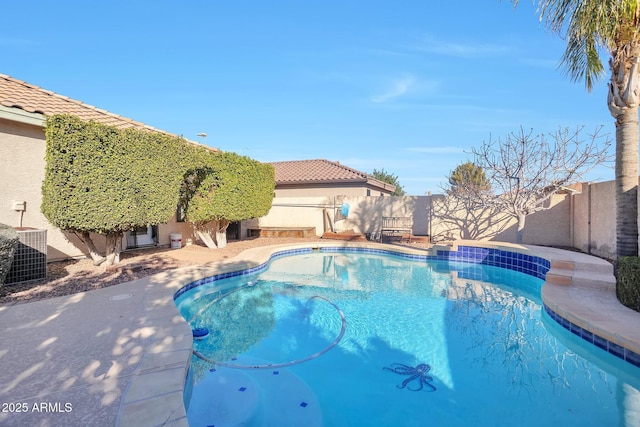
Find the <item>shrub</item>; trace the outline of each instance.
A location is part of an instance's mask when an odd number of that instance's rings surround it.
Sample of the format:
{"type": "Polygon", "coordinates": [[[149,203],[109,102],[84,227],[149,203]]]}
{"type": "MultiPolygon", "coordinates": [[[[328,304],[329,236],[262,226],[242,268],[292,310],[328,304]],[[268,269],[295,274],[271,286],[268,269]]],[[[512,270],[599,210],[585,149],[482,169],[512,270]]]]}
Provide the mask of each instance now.
{"type": "Polygon", "coordinates": [[[617,297],[622,304],[636,311],[640,312],[640,258],[636,257],[623,257],[620,261],[618,266],[617,283],[617,297]]]}
{"type": "Polygon", "coordinates": [[[106,235],[107,261],[110,265],[118,261],[120,240],[123,232],[142,226],[154,225],[168,222],[174,214],[178,200],[180,184],[184,173],[183,168],[191,153],[190,145],[182,138],[136,129],[119,129],[94,122],[85,122],[74,116],[58,115],[48,118],[46,124],[46,162],[45,177],[42,188],[42,212],[52,225],[75,234],[86,243],[94,262],[98,264],[106,260],[96,250],[89,233],[106,235]]]}
{"type": "Polygon", "coordinates": [[[7,275],[12,265],[16,248],[17,248],[19,240],[17,232],[14,228],[4,224],[0,224],[0,285],[4,284],[7,275]]]}
{"type": "Polygon", "coordinates": [[[193,224],[197,234],[209,248],[223,248],[226,244],[226,230],[230,222],[264,216],[269,212],[274,195],[275,175],[273,167],[244,156],[228,152],[217,153],[203,152],[195,169],[188,170],[184,178],[182,190],[182,203],[185,208],[186,219],[193,224]],[[208,235],[207,227],[211,222],[215,235],[215,239],[208,235]]]}

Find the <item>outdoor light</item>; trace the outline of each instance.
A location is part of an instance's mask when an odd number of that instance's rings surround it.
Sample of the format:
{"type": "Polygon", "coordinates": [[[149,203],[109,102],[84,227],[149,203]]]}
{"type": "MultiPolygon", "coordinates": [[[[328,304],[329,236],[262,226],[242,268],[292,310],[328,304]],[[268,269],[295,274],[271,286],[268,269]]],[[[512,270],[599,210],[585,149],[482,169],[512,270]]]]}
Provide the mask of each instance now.
{"type": "Polygon", "coordinates": [[[202,133],[198,133],[197,136],[200,137],[204,138],[205,144],[207,144],[207,134],[203,132],[202,133]]]}

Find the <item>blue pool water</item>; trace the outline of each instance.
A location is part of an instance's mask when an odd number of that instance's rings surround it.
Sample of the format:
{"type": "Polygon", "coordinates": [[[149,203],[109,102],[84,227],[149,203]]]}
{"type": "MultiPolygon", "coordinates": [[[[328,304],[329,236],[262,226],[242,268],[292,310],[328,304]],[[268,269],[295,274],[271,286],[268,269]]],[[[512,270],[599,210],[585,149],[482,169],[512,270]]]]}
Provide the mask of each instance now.
{"type": "Polygon", "coordinates": [[[543,310],[540,298],[541,279],[512,270],[483,265],[436,261],[413,261],[394,256],[340,252],[329,253],[315,252],[276,259],[262,272],[219,280],[184,292],[175,300],[182,314],[194,328],[207,327],[210,335],[195,342],[190,374],[193,387],[188,390],[188,418],[191,426],[267,425],[288,426],[537,426],[541,425],[640,426],[640,369],[576,337],[558,324],[543,310]]]}

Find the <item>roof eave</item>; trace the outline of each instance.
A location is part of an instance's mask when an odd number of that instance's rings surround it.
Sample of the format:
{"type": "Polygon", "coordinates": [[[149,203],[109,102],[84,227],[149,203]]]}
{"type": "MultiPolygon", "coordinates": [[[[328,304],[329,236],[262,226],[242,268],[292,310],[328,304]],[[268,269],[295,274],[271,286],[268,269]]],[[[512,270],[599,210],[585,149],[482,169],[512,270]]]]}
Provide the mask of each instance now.
{"type": "Polygon", "coordinates": [[[20,108],[13,108],[0,105],[0,119],[4,119],[17,122],[44,127],[46,117],[40,113],[34,113],[28,112],[20,108]]]}
{"type": "Polygon", "coordinates": [[[376,188],[378,188],[389,192],[392,193],[395,191],[396,187],[395,185],[384,182],[374,178],[369,178],[366,183],[376,188]]]}
{"type": "Polygon", "coordinates": [[[276,185],[301,185],[316,184],[320,185],[333,184],[343,184],[347,183],[352,184],[365,184],[368,180],[360,179],[334,179],[332,180],[306,180],[284,181],[276,181],[276,185]]]}

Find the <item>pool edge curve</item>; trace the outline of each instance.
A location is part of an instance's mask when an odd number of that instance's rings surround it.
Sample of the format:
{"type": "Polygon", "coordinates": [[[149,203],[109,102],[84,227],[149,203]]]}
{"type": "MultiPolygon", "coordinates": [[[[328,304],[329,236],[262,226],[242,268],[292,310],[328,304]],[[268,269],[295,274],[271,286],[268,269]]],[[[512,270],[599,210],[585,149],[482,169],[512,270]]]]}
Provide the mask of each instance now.
{"type": "Polygon", "coordinates": [[[576,335],[588,340],[589,333],[606,340],[606,351],[640,367],[640,331],[634,330],[633,325],[640,324],[640,314],[620,304],[615,296],[615,279],[607,261],[588,255],[555,248],[497,242],[482,242],[463,240],[446,246],[437,245],[427,250],[375,243],[335,242],[324,242],[272,245],[245,250],[233,258],[215,263],[178,269],[141,279],[145,284],[148,326],[153,330],[152,344],[144,351],[158,356],[156,366],[138,367],[122,397],[116,425],[160,425],[156,422],[145,422],[145,413],[153,412],[155,420],[162,419],[165,423],[177,426],[188,426],[184,394],[193,345],[191,328],[180,314],[173,299],[180,290],[195,282],[214,276],[261,269],[278,253],[319,248],[355,248],[385,253],[436,258],[437,251],[457,251],[462,247],[485,248],[535,256],[549,261],[549,267],[541,293],[544,308],[554,320],[576,335]],[[154,394],[143,400],[131,400],[128,391],[134,387],[146,387],[151,380],[155,386],[154,394]],[[176,380],[183,385],[180,393],[172,386],[163,387],[163,383],[176,385],[176,380]]]}

